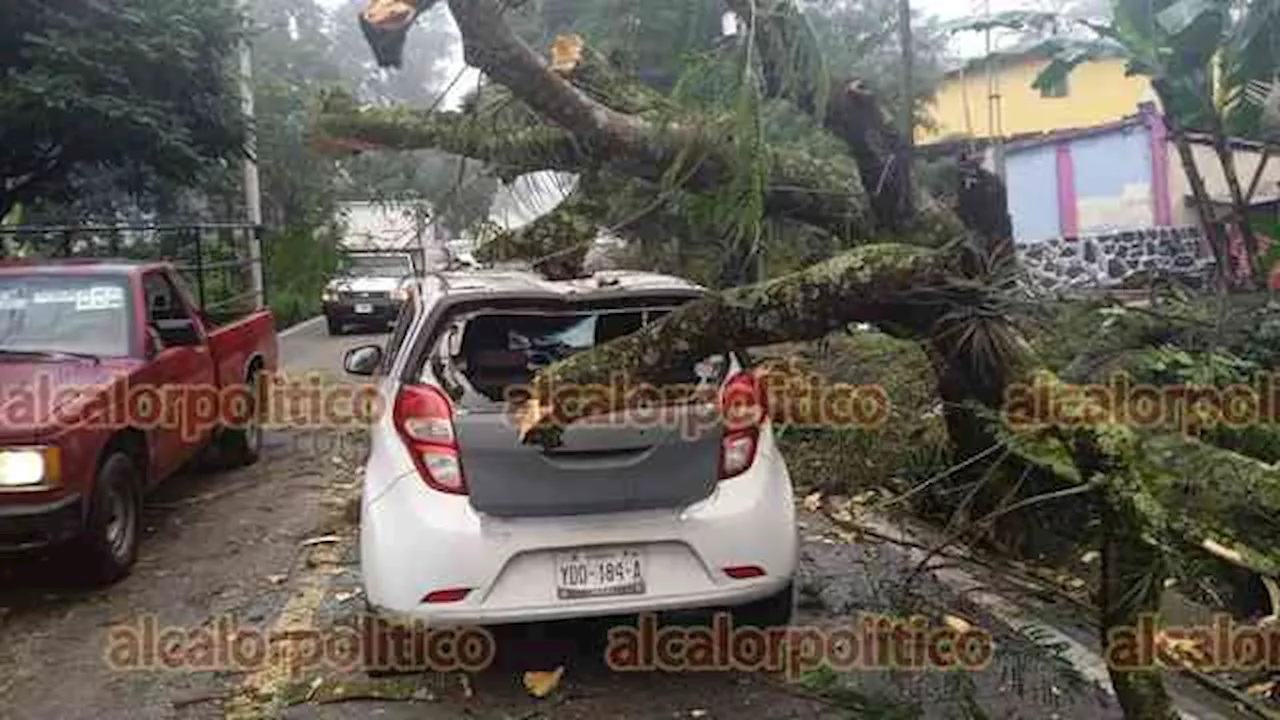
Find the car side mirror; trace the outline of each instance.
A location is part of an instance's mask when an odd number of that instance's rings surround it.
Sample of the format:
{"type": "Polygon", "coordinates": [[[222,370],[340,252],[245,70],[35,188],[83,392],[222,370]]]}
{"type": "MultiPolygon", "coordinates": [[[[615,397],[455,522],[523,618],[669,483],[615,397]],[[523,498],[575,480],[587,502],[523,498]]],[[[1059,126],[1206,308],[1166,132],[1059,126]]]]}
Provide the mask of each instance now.
{"type": "Polygon", "coordinates": [[[365,345],[348,350],[344,356],[344,369],[349,373],[354,375],[369,376],[373,375],[381,364],[383,355],[381,347],[376,345],[365,345]]]}

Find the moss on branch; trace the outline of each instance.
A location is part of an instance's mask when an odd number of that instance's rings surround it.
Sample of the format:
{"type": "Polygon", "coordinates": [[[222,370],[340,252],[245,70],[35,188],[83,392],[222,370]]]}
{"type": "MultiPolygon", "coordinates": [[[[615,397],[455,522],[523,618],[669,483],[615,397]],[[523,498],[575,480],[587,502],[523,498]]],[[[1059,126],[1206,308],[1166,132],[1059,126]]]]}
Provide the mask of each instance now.
{"type": "MultiPolygon", "coordinates": [[[[907,244],[878,244],[861,247],[804,270],[762,284],[728,290],[682,306],[661,321],[589,351],[567,358],[539,372],[525,427],[546,429],[554,413],[555,422],[568,423],[583,417],[574,413],[582,408],[552,408],[550,403],[557,387],[607,384],[621,376],[629,383],[660,383],[704,358],[733,350],[782,342],[816,339],[856,321],[879,323],[904,335],[922,335],[957,296],[955,271],[951,255],[907,244]]],[[[539,430],[526,434],[529,442],[544,442],[553,437],[539,430]]]]}
{"type": "Polygon", "coordinates": [[[1150,469],[1146,474],[1148,492],[1166,512],[1172,531],[1197,545],[1206,540],[1233,548],[1240,555],[1237,564],[1269,577],[1280,577],[1280,470],[1258,460],[1196,440],[1181,434],[1169,433],[1151,437],[1144,442],[1142,464],[1150,469]]]}
{"type": "Polygon", "coordinates": [[[331,101],[323,107],[312,126],[313,143],[323,147],[407,150],[431,148],[479,160],[519,174],[541,170],[575,171],[587,164],[587,159],[567,132],[546,124],[510,124],[486,121],[479,116],[454,112],[432,112],[400,107],[359,108],[331,101]]]}

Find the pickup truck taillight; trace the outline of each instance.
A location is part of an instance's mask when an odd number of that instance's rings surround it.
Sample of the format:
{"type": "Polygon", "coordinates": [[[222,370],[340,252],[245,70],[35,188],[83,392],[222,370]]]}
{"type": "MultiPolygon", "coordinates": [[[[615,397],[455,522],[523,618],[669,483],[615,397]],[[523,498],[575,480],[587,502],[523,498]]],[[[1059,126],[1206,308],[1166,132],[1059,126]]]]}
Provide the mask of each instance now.
{"type": "Polygon", "coordinates": [[[768,413],[763,391],[756,377],[748,371],[742,371],[730,378],[722,390],[720,397],[720,409],[724,424],[724,432],[721,442],[719,462],[719,480],[725,480],[738,476],[750,469],[757,453],[760,431],[768,413]]]}
{"type": "Polygon", "coordinates": [[[451,402],[440,388],[432,385],[408,385],[401,389],[395,401],[393,419],[397,431],[412,457],[420,475],[429,487],[442,492],[454,494],[467,494],[466,484],[459,459],[451,402]]]}

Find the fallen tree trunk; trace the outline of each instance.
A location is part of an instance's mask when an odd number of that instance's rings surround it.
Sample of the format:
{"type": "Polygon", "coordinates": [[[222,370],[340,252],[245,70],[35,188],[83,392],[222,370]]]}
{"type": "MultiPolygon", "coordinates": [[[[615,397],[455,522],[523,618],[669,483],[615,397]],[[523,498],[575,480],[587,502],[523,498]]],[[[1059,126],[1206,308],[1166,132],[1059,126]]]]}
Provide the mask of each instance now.
{"type": "MultiPolygon", "coordinates": [[[[1012,255],[1002,185],[988,183],[960,188],[960,217],[933,203],[919,203],[922,213],[907,219],[894,214],[902,195],[915,190],[893,181],[894,135],[869,95],[832,94],[834,103],[819,99],[820,83],[791,82],[781,58],[787,42],[763,41],[767,93],[791,97],[847,143],[854,161],[780,149],[768,150],[764,214],[802,222],[868,244],[805,270],[754,286],[735,288],[683,306],[656,324],[548,367],[535,379],[522,421],[524,440],[553,446],[561,426],[601,407],[553,407],[557,388],[567,385],[616,386],[619,375],[630,383],[655,382],[706,357],[739,348],[819,338],[852,322],[868,322],[893,335],[919,340],[929,348],[948,413],[952,442],[969,457],[1003,441],[1023,461],[1102,494],[1108,520],[1104,637],[1158,605],[1163,582],[1147,583],[1133,603],[1128,592],[1143,573],[1161,575],[1164,550],[1148,542],[1150,531],[1199,543],[1212,536],[1241,541],[1276,511],[1276,479],[1258,469],[1248,493],[1206,503],[1192,520],[1180,519],[1178,483],[1214,491],[1188,468],[1168,470],[1142,464],[1132,429],[1103,425],[1052,436],[1049,455],[1026,452],[1028,430],[1008,427],[999,416],[1010,383],[1028,376],[1035,366],[1021,336],[1012,325],[1002,286],[1012,255]],[[1249,499],[1261,515],[1241,513],[1249,499]]],[[[447,117],[341,106],[322,117],[320,127],[330,135],[402,148],[435,147],[516,169],[605,170],[659,187],[711,194],[735,178],[736,145],[711,118],[647,113],[652,93],[622,91],[625,82],[606,73],[574,72],[583,58],[571,57],[552,70],[509,30],[498,0],[449,0],[468,62],[505,87],[532,115],[510,126],[508,137],[478,123],[478,111],[447,117]]],[[[588,233],[597,210],[587,192],[523,236],[533,251],[565,247],[588,233]]],[[[1165,719],[1170,707],[1157,673],[1113,667],[1113,678],[1128,717],[1165,719]]],[[[773,0],[754,7],[791,9],[775,15],[782,39],[802,37],[788,29],[797,16],[789,2],[773,0]]],[[[1011,499],[1017,484],[996,481],[986,503],[993,512],[1011,499]]],[[[625,397],[607,396],[616,409],[625,397]]],[[[1270,557],[1253,546],[1249,556],[1270,557]]]]}
{"type": "MultiPolygon", "coordinates": [[[[527,442],[554,443],[558,427],[600,410],[583,406],[556,408],[553,403],[558,387],[598,385],[617,386],[620,376],[631,386],[661,381],[707,357],[737,349],[790,341],[816,340],[856,322],[872,323],[899,338],[933,338],[943,372],[969,366],[969,371],[955,370],[963,378],[993,372],[980,387],[1004,387],[1008,367],[1017,367],[1018,359],[1007,354],[1021,350],[1001,320],[995,317],[986,331],[967,332],[949,319],[961,307],[980,312],[993,301],[986,283],[966,279],[960,272],[962,254],[904,244],[866,245],[804,270],[757,285],[731,289],[682,306],[658,323],[548,367],[539,374],[524,420],[527,442]],[[980,352],[983,340],[1009,346],[993,355],[980,352]],[[994,362],[991,368],[968,365],[975,353],[994,362]]],[[[613,409],[625,408],[625,396],[610,397],[613,409]]],[[[998,408],[1003,396],[982,398],[998,408]]]]}

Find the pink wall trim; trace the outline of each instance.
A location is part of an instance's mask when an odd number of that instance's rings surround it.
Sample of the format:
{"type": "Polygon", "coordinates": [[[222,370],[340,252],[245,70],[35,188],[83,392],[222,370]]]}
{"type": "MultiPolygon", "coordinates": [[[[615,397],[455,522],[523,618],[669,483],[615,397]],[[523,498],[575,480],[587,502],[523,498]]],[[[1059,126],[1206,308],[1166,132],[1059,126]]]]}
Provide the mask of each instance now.
{"type": "Polygon", "coordinates": [[[1157,111],[1154,105],[1143,105],[1141,109],[1149,130],[1152,160],[1152,179],[1151,188],[1153,199],[1154,221],[1157,226],[1168,226],[1172,224],[1172,211],[1169,184],[1168,141],[1168,132],[1164,116],[1157,111]]]}
{"type": "Polygon", "coordinates": [[[1073,237],[1077,235],[1079,226],[1077,200],[1074,175],[1074,166],[1069,142],[1061,142],[1056,145],[1057,193],[1061,233],[1065,237],[1073,237]]]}

